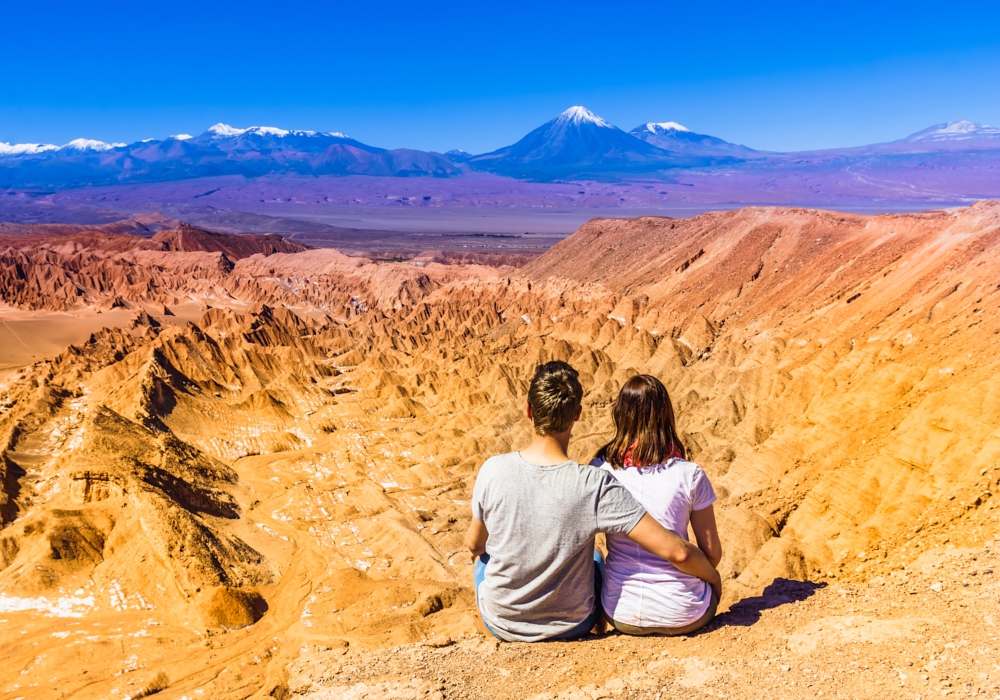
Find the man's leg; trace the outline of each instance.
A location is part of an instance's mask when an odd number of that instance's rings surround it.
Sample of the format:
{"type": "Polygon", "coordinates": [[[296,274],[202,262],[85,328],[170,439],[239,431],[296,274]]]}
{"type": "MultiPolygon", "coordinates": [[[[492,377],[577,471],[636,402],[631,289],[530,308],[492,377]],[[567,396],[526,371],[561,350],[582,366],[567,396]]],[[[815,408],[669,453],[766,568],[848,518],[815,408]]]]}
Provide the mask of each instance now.
{"type": "Polygon", "coordinates": [[[595,550],[593,558],[594,564],[595,604],[594,610],[582,623],[570,630],[549,639],[554,640],[569,640],[581,637],[589,633],[597,625],[599,634],[606,632],[601,596],[605,571],[605,562],[602,554],[595,550]]]}
{"type": "Polygon", "coordinates": [[[593,554],[593,558],[595,565],[595,583],[598,593],[600,593],[602,587],[605,574],[606,566],[604,557],[599,550],[595,550],[593,554]]]}
{"type": "Polygon", "coordinates": [[[596,603],[595,601],[597,616],[596,623],[596,634],[604,634],[607,630],[607,621],[602,602],[603,581],[606,573],[606,566],[604,557],[599,551],[595,550],[594,554],[595,570],[595,587],[596,603]]]}
{"type": "Polygon", "coordinates": [[[485,577],[485,572],[486,566],[490,559],[489,553],[483,553],[476,561],[474,565],[474,585],[477,607],[480,613],[480,620],[486,630],[493,636],[500,639],[483,619],[479,596],[479,588],[485,577]]]}
{"type": "Polygon", "coordinates": [[[477,558],[474,564],[474,586],[478,604],[478,590],[485,577],[485,571],[486,565],[489,561],[490,557],[488,553],[484,553],[477,558]]]}

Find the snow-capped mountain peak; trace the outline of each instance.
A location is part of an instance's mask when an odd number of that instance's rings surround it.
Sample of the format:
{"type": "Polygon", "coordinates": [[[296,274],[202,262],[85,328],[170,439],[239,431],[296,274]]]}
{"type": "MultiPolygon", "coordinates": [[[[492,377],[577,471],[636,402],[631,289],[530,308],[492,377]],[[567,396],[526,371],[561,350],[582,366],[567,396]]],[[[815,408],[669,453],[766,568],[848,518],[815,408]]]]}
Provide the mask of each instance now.
{"type": "Polygon", "coordinates": [[[193,136],[189,134],[185,134],[181,134],[171,135],[169,138],[177,140],[189,140],[193,138],[193,136]]]}
{"type": "Polygon", "coordinates": [[[111,149],[125,147],[126,143],[108,143],[97,140],[89,139],[79,138],[71,141],[60,148],[59,150],[91,151],[100,152],[111,150],[111,149]]]}
{"type": "Polygon", "coordinates": [[[988,126],[965,120],[959,120],[936,125],[915,133],[906,138],[905,141],[910,143],[948,141],[957,141],[981,138],[992,139],[1000,138],[1000,128],[988,126]]]}
{"type": "Polygon", "coordinates": [[[557,122],[570,123],[574,125],[587,124],[591,124],[605,128],[616,128],[611,124],[584,107],[580,106],[573,106],[560,114],[557,118],[557,122]]]}
{"type": "Polygon", "coordinates": [[[655,133],[658,131],[667,131],[690,132],[690,129],[674,121],[667,121],[669,122],[656,123],[648,122],[645,126],[648,131],[655,133]]]}
{"type": "Polygon", "coordinates": [[[738,144],[734,144],[710,135],[697,133],[674,121],[665,122],[649,122],[639,125],[628,133],[633,136],[658,148],[677,153],[682,153],[694,157],[756,157],[756,152],[738,144]]]}
{"type": "Polygon", "coordinates": [[[19,144],[13,144],[0,142],[0,155],[28,155],[57,150],[59,147],[52,144],[33,144],[29,143],[19,144]]]}
{"type": "Polygon", "coordinates": [[[210,134],[215,138],[227,138],[245,135],[268,136],[283,138],[290,135],[311,137],[319,135],[337,138],[350,138],[341,132],[318,132],[310,130],[287,130],[276,127],[266,126],[253,126],[246,128],[236,128],[223,123],[219,123],[207,129],[206,133],[210,134]]]}
{"type": "Polygon", "coordinates": [[[940,129],[941,132],[948,133],[966,133],[978,131],[984,128],[984,126],[967,120],[959,120],[957,121],[948,122],[943,129],[940,129]]]}
{"type": "MultiPolygon", "coordinates": [[[[285,137],[292,132],[275,127],[261,126],[253,126],[246,129],[244,133],[271,136],[285,137]]],[[[314,132],[300,132],[311,136],[314,132]]]]}
{"type": "Polygon", "coordinates": [[[23,155],[33,155],[53,151],[81,151],[102,152],[117,148],[126,147],[125,143],[106,143],[98,140],[78,138],[60,147],[52,144],[12,144],[0,142],[0,155],[18,156],[23,155]]]}
{"type": "Polygon", "coordinates": [[[246,129],[238,129],[226,124],[220,122],[208,128],[205,132],[221,137],[229,137],[238,136],[246,132],[246,129]]]}

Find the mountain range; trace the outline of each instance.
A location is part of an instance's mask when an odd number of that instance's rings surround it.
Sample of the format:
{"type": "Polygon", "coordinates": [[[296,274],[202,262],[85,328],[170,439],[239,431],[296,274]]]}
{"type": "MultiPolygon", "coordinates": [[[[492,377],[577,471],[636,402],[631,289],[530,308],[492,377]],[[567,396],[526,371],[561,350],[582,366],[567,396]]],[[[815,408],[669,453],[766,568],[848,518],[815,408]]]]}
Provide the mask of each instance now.
{"type": "Polygon", "coordinates": [[[812,166],[827,160],[842,165],[844,159],[875,156],[911,156],[915,154],[940,154],[952,160],[956,153],[971,152],[990,159],[1000,156],[1000,128],[962,121],[939,124],[893,142],[849,148],[793,153],[764,152],[693,131],[675,122],[648,122],[626,132],[583,107],[573,106],[511,145],[479,156],[458,150],[443,154],[410,149],[384,149],[362,143],[339,132],[322,132],[262,127],[236,128],[219,123],[197,136],[182,134],[128,144],[76,139],[61,147],[49,144],[12,144],[0,142],[0,187],[66,189],[84,186],[173,181],[232,175],[252,178],[267,175],[364,175],[388,177],[456,177],[477,170],[522,180],[545,182],[595,179],[611,181],[640,177],[671,181],[674,175],[693,169],[769,166],[784,167],[807,160],[812,166]]]}
{"type": "Polygon", "coordinates": [[[39,144],[0,144],[0,186],[42,186],[71,187],[129,182],[169,181],[225,175],[259,176],[276,173],[323,175],[342,175],[357,174],[400,177],[417,176],[449,177],[462,173],[457,165],[440,154],[408,149],[388,150],[367,145],[336,132],[330,133],[262,127],[239,129],[223,124],[216,124],[197,137],[181,134],[161,140],[149,139],[126,145],[79,139],[61,147],[39,144]]]}

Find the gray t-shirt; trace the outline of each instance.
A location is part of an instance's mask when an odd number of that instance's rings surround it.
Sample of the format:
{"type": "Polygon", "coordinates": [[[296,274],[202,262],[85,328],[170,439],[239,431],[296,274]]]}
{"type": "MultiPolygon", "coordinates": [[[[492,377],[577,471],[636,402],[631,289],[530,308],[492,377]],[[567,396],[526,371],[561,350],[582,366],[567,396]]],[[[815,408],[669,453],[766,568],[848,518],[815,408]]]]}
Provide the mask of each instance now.
{"type": "Polygon", "coordinates": [[[477,476],[472,499],[473,518],[484,523],[489,534],[486,549],[490,557],[478,594],[483,619],[496,634],[507,641],[538,641],[566,632],[583,622],[592,613],[595,603],[593,554],[597,532],[628,534],[642,518],[646,511],[609,472],[572,461],[552,466],[537,466],[526,461],[516,452],[487,459],[477,476]]]}

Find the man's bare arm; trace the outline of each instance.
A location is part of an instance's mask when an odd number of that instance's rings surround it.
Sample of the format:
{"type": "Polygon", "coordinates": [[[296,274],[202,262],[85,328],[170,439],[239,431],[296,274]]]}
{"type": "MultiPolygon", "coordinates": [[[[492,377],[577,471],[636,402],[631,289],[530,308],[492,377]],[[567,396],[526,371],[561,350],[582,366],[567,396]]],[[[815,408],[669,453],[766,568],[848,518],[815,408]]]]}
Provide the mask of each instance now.
{"type": "Polygon", "coordinates": [[[484,524],[476,519],[472,519],[470,526],[465,539],[465,543],[471,553],[473,561],[484,553],[489,534],[484,524]]]}
{"type": "Polygon", "coordinates": [[[682,539],[665,528],[647,513],[627,535],[631,539],[653,553],[670,562],[678,569],[683,572],[701,579],[710,584],[721,599],[721,576],[711,564],[706,556],[697,546],[682,539]]]}
{"type": "Polygon", "coordinates": [[[713,505],[693,511],[691,515],[691,526],[694,532],[698,546],[706,555],[713,567],[717,567],[722,558],[722,547],[718,532],[713,505]]]}

